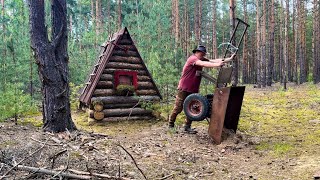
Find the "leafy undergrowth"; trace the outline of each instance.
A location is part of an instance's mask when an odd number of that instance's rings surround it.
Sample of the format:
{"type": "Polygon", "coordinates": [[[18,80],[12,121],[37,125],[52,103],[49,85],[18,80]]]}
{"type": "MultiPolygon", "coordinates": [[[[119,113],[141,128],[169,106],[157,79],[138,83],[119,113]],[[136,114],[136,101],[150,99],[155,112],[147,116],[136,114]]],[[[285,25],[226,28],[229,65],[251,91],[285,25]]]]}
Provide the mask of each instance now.
{"type": "MultiPolygon", "coordinates": [[[[237,134],[228,136],[220,145],[215,145],[210,139],[207,133],[208,123],[204,121],[192,123],[199,132],[196,136],[183,133],[181,129],[185,118],[183,113],[177,117],[176,129],[168,130],[165,118],[161,120],[89,123],[86,113],[73,111],[72,117],[80,131],[74,135],[76,140],[67,143],[78,150],[70,150],[70,166],[85,171],[80,160],[83,156],[92,159],[90,167],[94,166],[96,171],[102,173],[108,172],[112,175],[116,175],[119,165],[123,176],[136,179],[142,179],[141,173],[138,172],[130,157],[120,152],[114,144],[119,143],[133,156],[142,170],[149,179],[284,179],[311,179],[314,173],[320,170],[320,105],[320,97],[319,86],[307,84],[300,86],[291,86],[285,91],[278,85],[262,89],[256,89],[251,86],[247,86],[241,113],[237,134]],[[90,137],[94,135],[84,131],[106,134],[107,138],[90,137]],[[94,150],[87,149],[94,146],[94,150]]],[[[37,141],[20,140],[20,137],[27,137],[32,134],[33,129],[27,128],[21,130],[17,127],[0,127],[7,131],[0,131],[0,148],[6,148],[10,153],[14,154],[15,149],[24,149],[26,141],[32,148],[37,141]]],[[[41,126],[41,116],[30,117],[19,120],[20,124],[31,124],[36,127],[41,126]]],[[[32,136],[41,137],[41,141],[50,140],[50,136],[41,133],[38,128],[32,136]]],[[[171,108],[164,105],[157,108],[162,110],[162,116],[166,117],[171,108]]],[[[59,165],[63,166],[68,156],[65,155],[59,165]]],[[[41,161],[41,165],[48,166],[45,161],[41,161]]],[[[52,153],[61,151],[56,147],[52,153]]],[[[23,152],[19,152],[21,157],[25,156],[23,152]]]]}

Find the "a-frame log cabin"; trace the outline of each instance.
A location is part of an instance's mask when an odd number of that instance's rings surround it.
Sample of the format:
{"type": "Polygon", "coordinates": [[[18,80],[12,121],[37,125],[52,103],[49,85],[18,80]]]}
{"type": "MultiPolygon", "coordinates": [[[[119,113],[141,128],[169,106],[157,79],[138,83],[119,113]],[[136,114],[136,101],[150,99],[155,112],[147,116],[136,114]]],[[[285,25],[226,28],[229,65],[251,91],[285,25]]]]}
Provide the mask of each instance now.
{"type": "Polygon", "coordinates": [[[148,119],[152,118],[152,111],[144,108],[142,105],[146,102],[160,101],[161,97],[160,93],[137,49],[126,27],[118,31],[120,32],[115,33],[111,39],[104,43],[101,47],[100,53],[91,73],[82,91],[80,98],[80,106],[85,107],[89,107],[89,117],[96,120],[112,121],[123,120],[133,120],[148,119]]]}

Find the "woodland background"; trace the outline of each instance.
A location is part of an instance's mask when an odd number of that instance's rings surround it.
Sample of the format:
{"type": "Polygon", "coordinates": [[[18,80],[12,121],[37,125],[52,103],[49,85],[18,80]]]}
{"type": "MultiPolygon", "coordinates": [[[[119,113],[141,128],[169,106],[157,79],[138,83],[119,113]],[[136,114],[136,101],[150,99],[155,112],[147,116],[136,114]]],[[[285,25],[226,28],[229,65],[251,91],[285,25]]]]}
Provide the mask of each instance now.
{"type": "MultiPolygon", "coordinates": [[[[318,83],[320,79],[320,35],[319,20],[320,4],[319,0],[254,0],[221,0],[217,1],[201,0],[153,0],[67,0],[69,33],[68,44],[70,76],[72,91],[71,98],[74,105],[76,104],[79,89],[84,84],[89,73],[96,60],[100,44],[108,40],[108,37],[123,27],[127,27],[140,53],[166,101],[170,100],[173,96],[179,79],[181,70],[187,57],[191,54],[192,49],[199,43],[207,46],[209,58],[222,57],[224,50],[219,44],[229,41],[232,21],[230,10],[234,10],[235,17],[242,19],[250,24],[249,29],[235,63],[236,73],[233,80],[233,84],[255,84],[260,89],[278,82],[282,83],[286,89],[286,82],[292,82],[297,84],[308,83],[318,83]]],[[[41,105],[41,88],[34,56],[30,47],[29,22],[29,10],[27,1],[1,0],[0,33],[1,38],[0,45],[0,95],[0,120],[36,111],[41,105]]],[[[213,86],[204,81],[203,91],[208,92],[213,86]]],[[[49,34],[51,32],[50,25],[50,12],[46,16],[49,34]]],[[[47,12],[50,8],[50,1],[45,1],[47,12]]]]}

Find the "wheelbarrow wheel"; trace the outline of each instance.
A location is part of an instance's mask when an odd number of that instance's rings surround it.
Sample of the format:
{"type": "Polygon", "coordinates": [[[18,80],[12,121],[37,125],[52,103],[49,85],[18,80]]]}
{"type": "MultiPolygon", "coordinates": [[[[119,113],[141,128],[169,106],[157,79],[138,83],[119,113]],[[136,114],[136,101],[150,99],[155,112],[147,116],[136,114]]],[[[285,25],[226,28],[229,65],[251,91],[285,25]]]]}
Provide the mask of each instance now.
{"type": "Polygon", "coordinates": [[[185,100],[183,106],[184,112],[188,119],[194,121],[200,121],[204,120],[207,116],[208,111],[209,107],[209,103],[206,97],[203,96],[197,93],[196,93],[189,95],[185,100]]]}

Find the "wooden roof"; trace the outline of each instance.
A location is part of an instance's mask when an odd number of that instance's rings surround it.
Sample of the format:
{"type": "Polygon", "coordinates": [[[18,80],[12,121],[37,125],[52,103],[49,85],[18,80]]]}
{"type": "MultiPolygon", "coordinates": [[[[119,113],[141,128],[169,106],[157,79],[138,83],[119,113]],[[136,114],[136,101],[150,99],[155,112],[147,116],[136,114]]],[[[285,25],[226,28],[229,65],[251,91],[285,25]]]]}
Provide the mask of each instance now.
{"type": "MultiPolygon", "coordinates": [[[[89,105],[92,97],[97,85],[99,80],[105,69],[109,68],[105,66],[109,63],[111,57],[115,54],[116,56],[117,52],[117,49],[124,49],[126,53],[127,52],[126,45],[121,44],[123,38],[123,42],[128,41],[126,43],[130,44],[131,50],[133,46],[135,56],[140,59],[141,63],[141,64],[146,72],[147,76],[149,76],[151,81],[153,85],[153,89],[156,91],[156,95],[162,98],[160,93],[148,70],[147,70],[146,66],[141,57],[129,33],[127,28],[125,27],[118,32],[113,35],[113,37],[102,45],[100,53],[96,63],[93,68],[92,72],[89,76],[87,82],[84,87],[80,97],[80,102],[86,105],[89,105]]],[[[129,58],[125,61],[128,62],[129,58]]]]}

